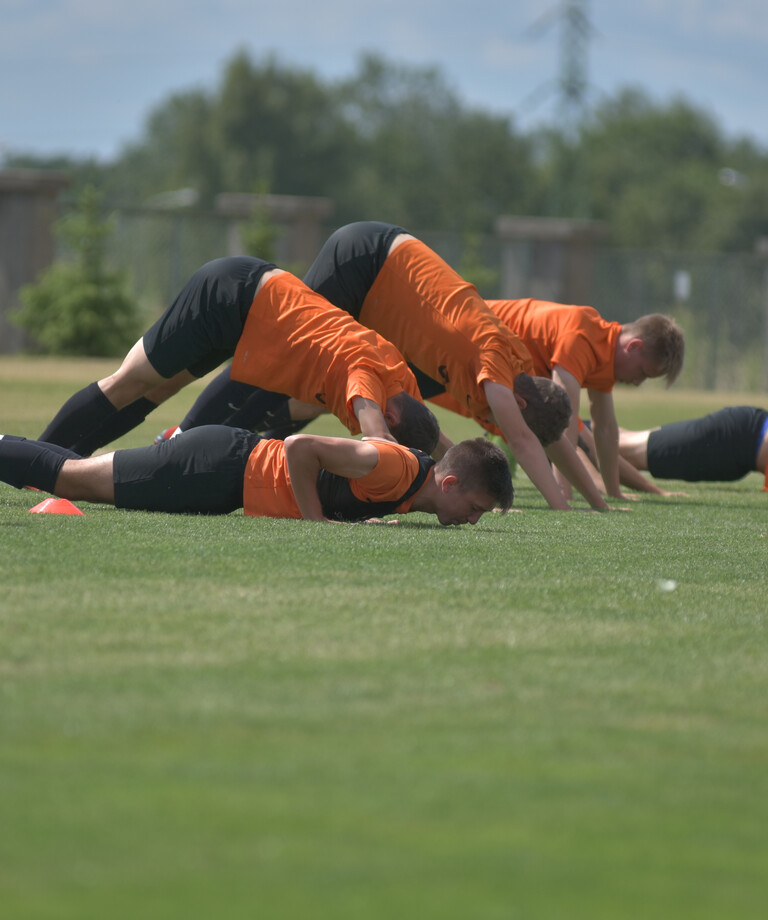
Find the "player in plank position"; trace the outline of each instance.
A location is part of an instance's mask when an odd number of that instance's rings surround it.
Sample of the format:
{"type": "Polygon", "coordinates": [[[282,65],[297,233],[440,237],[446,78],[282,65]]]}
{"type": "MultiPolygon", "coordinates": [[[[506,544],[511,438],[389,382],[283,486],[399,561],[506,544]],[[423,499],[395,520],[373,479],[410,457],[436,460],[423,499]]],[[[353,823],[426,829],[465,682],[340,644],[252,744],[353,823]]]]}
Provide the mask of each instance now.
{"type": "MultiPolygon", "coordinates": [[[[549,444],[547,452],[595,509],[604,510],[608,507],[576,454],[575,448],[561,435],[567,420],[553,436],[542,437],[537,426],[549,424],[547,416],[559,415],[563,404],[554,397],[557,388],[551,387],[550,398],[539,401],[534,387],[522,392],[524,381],[534,373],[531,358],[522,341],[499,321],[472,286],[457,275],[441,258],[402,228],[385,223],[363,222],[342,227],[331,236],[304,278],[308,285],[370,329],[374,329],[395,345],[406,359],[423,373],[442,382],[457,402],[481,423],[497,425],[518,462],[552,508],[566,510],[570,508],[553,474],[541,443],[549,444]]],[[[199,413],[212,409],[219,421],[230,415],[236,402],[222,395],[227,392],[226,370],[216,384],[216,395],[206,392],[180,427],[184,430],[198,422],[199,413]]],[[[241,377],[235,360],[230,374],[235,381],[241,377]]],[[[247,427],[257,427],[260,421],[250,417],[247,427]]],[[[443,450],[451,443],[443,436],[439,450],[443,450]]]]}
{"type": "MultiPolygon", "coordinates": [[[[684,357],[684,336],[677,324],[667,316],[653,313],[627,324],[605,321],[592,306],[568,305],[531,299],[488,301],[489,307],[524,343],[532,356],[535,374],[551,378],[568,392],[572,409],[567,436],[575,448],[577,444],[580,394],[582,388],[587,390],[594,438],[606,495],[621,499],[619,468],[619,431],[613,400],[614,385],[619,382],[638,386],[647,379],[664,376],[669,387],[680,374],[684,357]]],[[[437,382],[423,380],[417,371],[417,377],[423,397],[463,415],[467,413],[437,382]]],[[[559,474],[558,482],[566,495],[570,495],[569,483],[559,474]]]]}
{"type": "Polygon", "coordinates": [[[353,434],[398,440],[431,453],[440,434],[435,416],[423,405],[414,377],[396,348],[381,336],[355,322],[348,314],[333,306],[292,275],[263,260],[246,257],[217,259],[198,270],[166,311],[130,351],[117,371],[73,394],[42,433],[41,440],[74,449],[79,454],[89,454],[137,426],[157,405],[234,355],[237,379],[259,387],[280,390],[305,402],[328,407],[353,434]]]}
{"type": "MultiPolygon", "coordinates": [[[[681,494],[666,492],[639,471],[649,471],[654,478],[698,482],[725,482],[738,480],[754,471],[765,475],[764,491],[768,491],[768,410],[757,407],[737,406],[722,409],[699,418],[681,421],[642,431],[619,429],[620,471],[622,482],[630,488],[654,494],[666,495],[681,494]]],[[[580,445],[595,465],[599,464],[590,427],[582,424],[579,436],[580,445]]]]}
{"type": "Polygon", "coordinates": [[[203,426],[161,443],[84,458],[58,445],[0,434],[0,480],[18,488],[33,487],[67,499],[112,504],[119,508],[176,513],[226,514],[243,507],[245,515],[325,521],[359,521],[418,511],[435,514],[442,525],[475,524],[484,512],[497,508],[508,511],[514,497],[509,467],[501,449],[481,438],[462,442],[450,448],[438,462],[422,452],[386,440],[337,438],[301,434],[291,436],[284,441],[264,439],[249,431],[223,426],[203,426]]]}

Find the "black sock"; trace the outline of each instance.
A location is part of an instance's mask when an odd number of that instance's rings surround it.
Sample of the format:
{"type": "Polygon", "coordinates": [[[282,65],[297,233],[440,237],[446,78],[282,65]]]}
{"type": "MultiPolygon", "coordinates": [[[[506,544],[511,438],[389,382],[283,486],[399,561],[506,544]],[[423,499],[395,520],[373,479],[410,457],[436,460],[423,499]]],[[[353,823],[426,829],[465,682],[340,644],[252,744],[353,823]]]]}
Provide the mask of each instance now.
{"type": "Polygon", "coordinates": [[[56,445],[9,435],[0,437],[0,480],[20,489],[26,486],[31,486],[52,493],[61,468],[67,459],[80,459],[79,455],[74,452],[56,445]]]}
{"type": "Polygon", "coordinates": [[[226,420],[235,411],[239,409],[256,388],[248,384],[232,380],[230,376],[230,367],[226,367],[204,388],[180,425],[182,431],[208,424],[229,424],[226,420]]]}
{"type": "Polygon", "coordinates": [[[141,397],[122,409],[118,410],[95,429],[72,445],[72,449],[82,456],[90,456],[96,449],[110,443],[138,426],[158,405],[145,397],[141,397]]]}
{"type": "Polygon", "coordinates": [[[264,439],[276,439],[283,440],[290,435],[300,431],[309,424],[312,419],[291,420],[289,400],[286,401],[267,414],[264,420],[265,429],[261,432],[264,439]]]}
{"type": "Polygon", "coordinates": [[[117,412],[115,407],[94,382],[74,394],[61,408],[40,436],[39,440],[65,447],[70,447],[98,428],[117,412]]]}
{"type": "Polygon", "coordinates": [[[266,426],[270,424],[268,420],[272,413],[283,411],[287,415],[289,411],[289,399],[287,395],[251,387],[251,392],[241,407],[227,418],[224,424],[230,427],[242,428],[253,431],[260,431],[266,426]]]}

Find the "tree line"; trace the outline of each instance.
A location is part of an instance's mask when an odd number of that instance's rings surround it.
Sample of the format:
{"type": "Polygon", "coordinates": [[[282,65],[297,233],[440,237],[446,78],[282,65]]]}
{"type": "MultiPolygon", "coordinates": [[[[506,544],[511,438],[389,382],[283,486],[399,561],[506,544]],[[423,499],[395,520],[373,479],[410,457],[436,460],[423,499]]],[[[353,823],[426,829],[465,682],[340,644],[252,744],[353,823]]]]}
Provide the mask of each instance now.
{"type": "Polygon", "coordinates": [[[399,66],[373,54],[362,57],[352,77],[331,82],[268,57],[259,61],[240,51],[225,64],[218,84],[212,89],[195,88],[171,95],[150,113],[140,136],[109,163],[17,155],[5,158],[8,166],[69,169],[77,186],[95,185],[111,205],[138,205],[169,190],[192,188],[201,207],[210,206],[218,193],[237,191],[330,197],[335,203],[334,220],[380,219],[414,228],[489,234],[500,214],[581,217],[604,221],[610,246],[688,251],[751,251],[758,236],[768,236],[768,154],[752,138],[727,138],[713,117],[682,98],[658,104],[640,89],[627,88],[591,109],[575,138],[555,126],[524,133],[511,119],[463,104],[436,68],[399,66]]]}

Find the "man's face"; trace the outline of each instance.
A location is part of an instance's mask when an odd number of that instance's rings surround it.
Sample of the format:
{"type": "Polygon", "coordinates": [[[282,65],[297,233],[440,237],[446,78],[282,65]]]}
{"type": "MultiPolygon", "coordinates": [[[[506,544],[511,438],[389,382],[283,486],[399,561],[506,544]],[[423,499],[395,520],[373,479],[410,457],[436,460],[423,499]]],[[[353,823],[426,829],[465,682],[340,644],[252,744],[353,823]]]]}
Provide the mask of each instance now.
{"type": "Polygon", "coordinates": [[[639,339],[632,339],[625,345],[617,347],[614,360],[614,370],[615,378],[618,382],[638,386],[647,379],[660,376],[658,369],[646,355],[643,341],[639,339]]]}
{"type": "Polygon", "coordinates": [[[474,525],[484,513],[493,509],[495,502],[487,493],[476,490],[463,491],[460,487],[457,478],[449,475],[443,479],[438,499],[437,517],[440,523],[447,526],[464,524],[468,523],[474,525]]]}

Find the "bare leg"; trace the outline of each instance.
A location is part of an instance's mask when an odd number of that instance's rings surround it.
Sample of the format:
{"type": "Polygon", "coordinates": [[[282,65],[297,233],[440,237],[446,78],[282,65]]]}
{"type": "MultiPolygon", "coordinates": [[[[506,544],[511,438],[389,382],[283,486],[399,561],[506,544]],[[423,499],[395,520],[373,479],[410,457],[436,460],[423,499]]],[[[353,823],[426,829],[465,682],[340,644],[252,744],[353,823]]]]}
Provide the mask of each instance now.
{"type": "Polygon", "coordinates": [[[641,431],[633,431],[619,428],[619,452],[621,456],[639,470],[648,470],[647,451],[648,439],[652,430],[658,430],[658,428],[641,431]]]}
{"type": "Polygon", "coordinates": [[[153,367],[146,356],[142,337],[131,349],[116,372],[98,381],[98,385],[101,391],[117,409],[121,409],[144,395],[157,405],[176,393],[184,386],[196,379],[190,372],[184,370],[170,379],[162,377],[153,367]]]}
{"type": "Polygon", "coordinates": [[[97,503],[114,504],[113,462],[114,451],[97,457],[65,461],[59,473],[54,490],[54,495],[72,500],[82,500],[97,503]]]}

